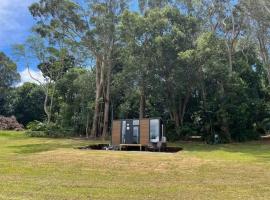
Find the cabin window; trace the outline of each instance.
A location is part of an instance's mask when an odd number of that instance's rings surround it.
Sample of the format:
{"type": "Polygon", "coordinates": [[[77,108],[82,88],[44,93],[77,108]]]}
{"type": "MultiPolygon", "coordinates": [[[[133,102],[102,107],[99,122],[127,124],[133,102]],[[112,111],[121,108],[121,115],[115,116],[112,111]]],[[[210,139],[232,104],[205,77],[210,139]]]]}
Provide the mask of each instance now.
{"type": "Polygon", "coordinates": [[[135,126],[139,126],[139,120],[133,120],[133,125],[135,126]]]}
{"type": "Polygon", "coordinates": [[[125,139],[126,129],[126,121],[122,121],[122,135],[121,133],[122,137],[122,143],[125,143],[125,139]]]}
{"type": "Polygon", "coordinates": [[[161,137],[159,136],[160,120],[158,119],[151,119],[150,122],[150,139],[155,139],[161,137]]]}

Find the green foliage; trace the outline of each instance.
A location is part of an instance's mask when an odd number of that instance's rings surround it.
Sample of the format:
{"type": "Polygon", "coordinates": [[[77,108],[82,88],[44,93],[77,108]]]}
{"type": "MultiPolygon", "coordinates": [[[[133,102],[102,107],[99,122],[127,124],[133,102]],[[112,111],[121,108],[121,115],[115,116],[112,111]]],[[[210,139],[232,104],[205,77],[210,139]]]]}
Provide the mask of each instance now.
{"type": "Polygon", "coordinates": [[[46,124],[42,122],[35,120],[36,121],[29,122],[26,127],[26,128],[31,130],[32,131],[45,131],[46,129],[46,124]]]}
{"type": "Polygon", "coordinates": [[[64,127],[71,129],[78,134],[85,133],[87,127],[89,122],[93,115],[94,94],[95,84],[94,72],[90,71],[80,68],[74,68],[69,71],[64,75],[62,79],[59,80],[56,86],[56,90],[58,98],[59,108],[59,112],[56,119],[57,123],[64,127]]]}
{"type": "Polygon", "coordinates": [[[265,131],[262,133],[269,132],[270,130],[270,118],[265,118],[261,123],[261,128],[265,131]]]}
{"type": "Polygon", "coordinates": [[[0,73],[4,73],[7,77],[0,80],[0,88],[9,88],[0,93],[0,114],[14,114],[24,125],[33,120],[44,121],[43,105],[49,123],[33,122],[28,125],[33,135],[37,134],[54,137],[66,135],[66,130],[81,134],[89,133],[91,125],[98,131],[93,130],[95,136],[107,130],[109,116],[117,118],[160,117],[166,122],[166,131],[169,141],[186,140],[193,135],[200,135],[207,143],[214,143],[214,136],[218,135],[219,143],[240,142],[258,139],[260,135],[268,133],[270,129],[270,94],[269,85],[270,81],[269,38],[269,17],[267,13],[257,13],[255,8],[263,4],[253,5],[252,1],[240,1],[232,3],[232,1],[164,0],[139,0],[138,5],[140,12],[135,12],[128,8],[128,1],[77,1],[41,0],[30,6],[30,13],[38,20],[34,29],[40,36],[28,38],[25,46],[17,46],[17,53],[24,56],[25,62],[30,57],[25,55],[30,51],[39,61],[38,67],[46,78],[47,82],[40,87],[32,84],[26,84],[17,88],[11,88],[17,79],[15,64],[4,55],[0,53],[0,73]],[[80,67],[87,65],[87,69],[80,67]],[[7,70],[2,70],[4,65],[7,70]]]}
{"type": "Polygon", "coordinates": [[[170,121],[165,124],[166,128],[166,136],[168,140],[172,142],[177,141],[184,140],[191,140],[191,136],[196,136],[200,135],[199,130],[198,132],[198,127],[194,126],[194,124],[188,123],[187,122],[184,126],[177,128],[176,129],[174,122],[170,121]]]}
{"type": "Polygon", "coordinates": [[[33,121],[33,122],[28,123],[27,127],[28,131],[26,131],[26,133],[28,136],[35,137],[51,137],[56,138],[72,136],[73,134],[72,130],[67,130],[69,129],[64,128],[59,125],[55,123],[45,123],[37,121],[33,121]]]}
{"type": "Polygon", "coordinates": [[[25,132],[26,135],[30,137],[48,137],[48,135],[44,132],[46,131],[33,131],[29,130],[25,132]]]}
{"type": "Polygon", "coordinates": [[[261,135],[261,134],[258,130],[250,129],[240,129],[240,131],[238,132],[232,132],[232,137],[234,140],[235,141],[240,142],[244,142],[252,140],[259,140],[261,135]]]}
{"type": "Polygon", "coordinates": [[[20,77],[17,71],[17,65],[9,58],[2,52],[0,52],[0,78],[1,76],[0,82],[0,86],[1,92],[2,94],[2,90],[8,88],[12,86],[20,80],[20,77]]]}
{"type": "Polygon", "coordinates": [[[4,54],[5,53],[0,52],[0,115],[11,115],[12,113],[12,109],[13,109],[10,105],[9,99],[11,95],[12,86],[13,88],[17,82],[20,80],[20,76],[18,72],[17,71],[17,65],[8,57],[4,54]]]}
{"type": "Polygon", "coordinates": [[[25,83],[21,86],[16,88],[10,98],[10,102],[12,102],[14,111],[13,111],[16,117],[19,122],[25,125],[30,122],[34,120],[44,120],[45,116],[44,110],[43,107],[45,97],[43,89],[39,86],[35,84],[29,83],[25,83]]]}
{"type": "Polygon", "coordinates": [[[45,77],[47,77],[54,81],[56,81],[64,75],[70,68],[74,67],[74,57],[69,55],[66,49],[63,49],[59,50],[52,47],[48,47],[48,52],[50,56],[45,62],[39,64],[38,67],[45,77]]]}

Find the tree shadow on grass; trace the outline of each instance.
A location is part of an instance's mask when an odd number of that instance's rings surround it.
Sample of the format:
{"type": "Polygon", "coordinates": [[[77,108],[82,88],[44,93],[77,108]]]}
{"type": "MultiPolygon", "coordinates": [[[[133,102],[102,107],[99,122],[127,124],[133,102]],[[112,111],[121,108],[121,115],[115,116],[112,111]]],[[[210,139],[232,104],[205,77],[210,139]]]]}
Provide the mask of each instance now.
{"type": "Polygon", "coordinates": [[[28,144],[24,145],[8,146],[8,148],[16,149],[15,150],[14,152],[20,154],[29,154],[43,152],[55,150],[61,148],[67,148],[71,146],[68,144],[59,144],[41,143],[38,143],[34,144],[28,144]]]}

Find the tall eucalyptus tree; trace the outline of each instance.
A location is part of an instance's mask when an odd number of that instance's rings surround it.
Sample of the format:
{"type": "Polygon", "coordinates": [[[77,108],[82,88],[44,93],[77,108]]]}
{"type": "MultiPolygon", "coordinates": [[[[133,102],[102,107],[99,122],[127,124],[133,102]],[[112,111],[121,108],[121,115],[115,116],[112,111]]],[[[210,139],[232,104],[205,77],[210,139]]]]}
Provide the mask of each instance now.
{"type": "Polygon", "coordinates": [[[112,69],[114,62],[113,56],[118,40],[117,33],[118,35],[117,26],[119,17],[126,7],[126,0],[93,0],[77,1],[77,2],[69,0],[62,1],[58,0],[41,0],[37,3],[34,3],[30,8],[31,13],[38,21],[36,31],[45,37],[49,37],[52,41],[60,38],[67,44],[73,47],[72,50],[82,48],[88,52],[88,56],[87,57],[94,60],[96,75],[96,94],[93,120],[92,125],[91,136],[94,137],[101,135],[105,137],[108,131],[109,117],[110,94],[111,76],[112,69]]]}

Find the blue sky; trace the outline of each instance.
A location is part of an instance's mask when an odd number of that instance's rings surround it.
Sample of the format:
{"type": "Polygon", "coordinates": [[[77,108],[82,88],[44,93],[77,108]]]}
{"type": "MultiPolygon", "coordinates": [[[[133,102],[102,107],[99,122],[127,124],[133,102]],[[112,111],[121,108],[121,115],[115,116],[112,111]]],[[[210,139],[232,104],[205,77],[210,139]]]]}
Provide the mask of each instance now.
{"type": "MultiPolygon", "coordinates": [[[[12,57],[12,45],[14,44],[23,43],[27,37],[31,34],[31,28],[34,24],[34,20],[29,11],[28,8],[33,2],[37,2],[37,0],[0,0],[0,51],[5,52],[8,56],[12,57]]],[[[136,0],[132,0],[131,7],[133,10],[137,10],[137,5],[136,0]]],[[[18,70],[21,71],[25,68],[22,65],[18,64],[18,70]]]]}
{"type": "MultiPolygon", "coordinates": [[[[31,33],[31,29],[35,22],[28,9],[28,8],[33,2],[37,2],[39,0],[0,0],[0,51],[3,52],[12,59],[16,61],[12,54],[12,46],[15,44],[19,44],[23,43],[31,33]]],[[[23,62],[17,62],[17,68],[21,75],[22,82],[34,82],[30,78],[26,69],[23,62]]],[[[42,77],[41,73],[37,71],[36,67],[36,63],[33,63],[31,67],[32,73],[38,78],[42,77]]],[[[131,7],[132,10],[138,10],[137,4],[137,0],[132,0],[131,7]]]]}
{"type": "MultiPolygon", "coordinates": [[[[13,44],[23,43],[27,37],[31,34],[31,27],[35,24],[34,20],[29,11],[28,8],[33,2],[37,2],[37,0],[0,0],[0,51],[4,52],[8,55],[12,57],[12,52],[11,48],[13,44]]],[[[135,0],[131,4],[131,8],[136,11],[137,8],[137,4],[135,0]]],[[[23,70],[23,66],[18,66],[19,71],[23,70]]]]}
{"type": "MultiPolygon", "coordinates": [[[[28,10],[28,6],[35,1],[33,0],[0,0],[0,51],[5,52],[8,56],[12,57],[12,45],[14,44],[23,43],[24,41],[31,32],[31,28],[34,24],[34,20],[28,10]]],[[[18,71],[23,71],[24,67],[22,63],[18,63],[18,71]]]]}
{"type": "MultiPolygon", "coordinates": [[[[0,51],[4,52],[8,56],[12,59],[15,60],[12,54],[12,45],[17,44],[23,43],[27,37],[31,34],[31,28],[34,24],[34,21],[28,9],[29,5],[30,5],[36,0],[0,0],[0,51]]],[[[35,82],[30,77],[25,67],[23,62],[17,62],[17,69],[21,76],[21,82],[19,85],[23,84],[25,82],[35,82]]],[[[35,64],[33,64],[31,71],[32,75],[36,78],[42,81],[43,79],[41,72],[37,71],[35,64]]]]}

